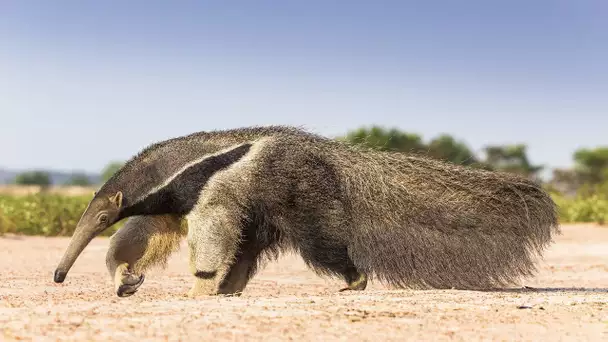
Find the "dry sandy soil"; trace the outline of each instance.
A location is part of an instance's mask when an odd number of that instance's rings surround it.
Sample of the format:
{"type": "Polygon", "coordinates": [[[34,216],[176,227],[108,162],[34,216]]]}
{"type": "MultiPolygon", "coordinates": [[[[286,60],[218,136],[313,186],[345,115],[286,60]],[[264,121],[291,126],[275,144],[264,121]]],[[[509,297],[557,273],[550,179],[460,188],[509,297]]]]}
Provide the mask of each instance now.
{"type": "Polygon", "coordinates": [[[389,290],[374,282],[365,292],[336,292],[343,285],[340,281],[321,278],[307,270],[299,258],[288,256],[268,266],[255,277],[241,297],[211,297],[192,301],[184,296],[190,285],[185,248],[171,260],[168,268],[147,274],[146,281],[134,296],[124,299],[115,296],[110,279],[105,270],[104,259],[108,239],[96,238],[79,259],[63,284],[54,284],[52,280],[53,271],[68,242],[67,238],[0,237],[0,263],[2,279],[0,286],[0,324],[3,340],[116,340],[127,341],[150,340],[182,341],[187,340],[350,340],[501,340],[608,340],[608,228],[585,226],[563,227],[564,233],[547,253],[537,276],[521,285],[537,287],[531,290],[514,289],[485,292],[447,290],[439,291],[389,290]]]}

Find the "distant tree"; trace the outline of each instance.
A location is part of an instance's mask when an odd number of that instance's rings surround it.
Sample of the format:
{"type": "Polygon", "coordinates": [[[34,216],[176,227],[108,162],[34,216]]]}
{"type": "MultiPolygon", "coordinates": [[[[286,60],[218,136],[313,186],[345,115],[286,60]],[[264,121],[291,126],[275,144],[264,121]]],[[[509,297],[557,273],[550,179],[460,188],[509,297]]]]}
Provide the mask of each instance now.
{"type": "Polygon", "coordinates": [[[108,164],[102,171],[101,178],[103,182],[105,182],[111,178],[124,164],[124,162],[118,161],[113,161],[108,164]]]}
{"type": "Polygon", "coordinates": [[[592,149],[580,149],[575,152],[573,157],[575,164],[575,170],[583,183],[591,185],[597,185],[603,183],[608,182],[608,147],[599,147],[592,149]]]}
{"type": "Polygon", "coordinates": [[[451,136],[446,134],[443,134],[430,141],[427,148],[428,155],[434,158],[449,161],[456,164],[465,165],[474,165],[479,163],[479,162],[474,154],[464,142],[458,141],[451,136]]]}
{"type": "Polygon", "coordinates": [[[361,128],[348,132],[346,136],[341,139],[354,144],[359,144],[380,150],[422,154],[434,158],[448,161],[456,164],[476,166],[482,165],[479,160],[465,143],[457,140],[451,136],[446,134],[441,135],[432,140],[427,145],[423,140],[421,136],[417,134],[404,132],[396,128],[392,128],[388,129],[377,126],[373,126],[368,128],[361,128]]]}
{"type": "Polygon", "coordinates": [[[337,138],[353,144],[357,144],[385,151],[393,151],[422,154],[437,159],[448,161],[456,164],[485,169],[517,173],[533,179],[538,180],[538,173],[542,170],[543,166],[531,164],[528,158],[526,145],[521,144],[501,146],[497,145],[484,147],[485,159],[478,158],[466,144],[447,134],[443,134],[433,139],[427,145],[422,139],[421,135],[404,132],[396,128],[385,128],[378,126],[371,126],[350,131],[343,137],[337,138]]]}
{"type": "Polygon", "coordinates": [[[353,144],[357,144],[384,151],[411,152],[420,152],[424,151],[426,147],[423,142],[421,137],[417,134],[403,132],[395,128],[391,128],[389,129],[377,126],[373,126],[371,127],[364,127],[349,132],[341,139],[353,144]]]}
{"type": "Polygon", "coordinates": [[[570,169],[554,169],[553,172],[552,177],[548,185],[554,190],[566,195],[571,196],[576,195],[577,191],[582,184],[581,178],[576,170],[570,169]]]}
{"type": "Polygon", "coordinates": [[[75,173],[71,175],[71,177],[66,181],[65,185],[83,186],[87,186],[91,185],[91,182],[88,176],[83,173],[75,173]]]}
{"type": "Polygon", "coordinates": [[[29,185],[48,186],[52,184],[51,178],[48,172],[42,171],[27,171],[29,172],[24,172],[17,175],[14,180],[14,183],[20,185],[29,185]]]}
{"type": "Polygon", "coordinates": [[[516,173],[526,177],[534,179],[538,177],[538,173],[543,169],[543,166],[531,164],[527,155],[527,146],[523,144],[518,144],[514,145],[509,145],[499,146],[495,145],[491,146],[486,146],[484,149],[486,156],[485,163],[493,169],[506,172],[516,173]]]}

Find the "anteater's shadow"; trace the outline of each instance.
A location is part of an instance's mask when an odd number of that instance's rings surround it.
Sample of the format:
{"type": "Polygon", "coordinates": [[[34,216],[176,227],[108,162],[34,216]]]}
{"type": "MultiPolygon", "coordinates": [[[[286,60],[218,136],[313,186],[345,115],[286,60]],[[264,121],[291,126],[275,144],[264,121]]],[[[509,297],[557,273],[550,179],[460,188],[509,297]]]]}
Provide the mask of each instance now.
{"type": "Polygon", "coordinates": [[[569,292],[604,293],[608,293],[608,288],[591,288],[579,287],[581,288],[573,287],[560,287],[552,288],[536,287],[532,287],[524,286],[526,287],[518,288],[496,289],[481,290],[480,292],[495,292],[518,293],[548,293],[565,292],[569,292]]]}

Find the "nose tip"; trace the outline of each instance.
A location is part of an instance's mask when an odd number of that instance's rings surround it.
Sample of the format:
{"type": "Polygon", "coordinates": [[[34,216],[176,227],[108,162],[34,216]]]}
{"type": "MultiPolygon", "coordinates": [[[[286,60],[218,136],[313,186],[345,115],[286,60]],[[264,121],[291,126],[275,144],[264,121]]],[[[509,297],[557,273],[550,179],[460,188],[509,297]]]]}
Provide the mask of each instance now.
{"type": "Polygon", "coordinates": [[[57,283],[61,283],[65,280],[67,273],[62,271],[56,270],[54,274],[54,282],[57,283]]]}

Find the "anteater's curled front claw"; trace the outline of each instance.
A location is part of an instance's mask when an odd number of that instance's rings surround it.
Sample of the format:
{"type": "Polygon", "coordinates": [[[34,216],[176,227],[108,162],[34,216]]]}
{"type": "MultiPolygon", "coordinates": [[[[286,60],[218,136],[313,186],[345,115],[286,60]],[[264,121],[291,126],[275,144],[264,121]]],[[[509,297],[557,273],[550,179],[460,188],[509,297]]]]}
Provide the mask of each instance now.
{"type": "Polygon", "coordinates": [[[133,295],[143,283],[145,278],[143,274],[139,277],[133,274],[128,273],[124,274],[120,282],[117,287],[116,292],[119,297],[127,297],[133,295]]]}

